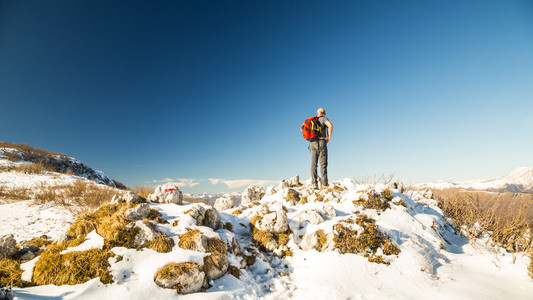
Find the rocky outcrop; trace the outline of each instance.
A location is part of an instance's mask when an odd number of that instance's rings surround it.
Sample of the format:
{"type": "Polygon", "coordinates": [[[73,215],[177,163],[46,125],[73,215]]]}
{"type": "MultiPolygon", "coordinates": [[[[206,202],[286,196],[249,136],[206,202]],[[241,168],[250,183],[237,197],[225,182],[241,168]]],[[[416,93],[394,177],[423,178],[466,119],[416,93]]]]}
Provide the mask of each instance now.
{"type": "MultiPolygon", "coordinates": [[[[138,228],[139,228],[139,232],[136,234],[133,242],[133,246],[136,248],[140,248],[148,246],[148,242],[149,242],[157,238],[159,232],[158,232],[153,224],[148,222],[140,221],[135,221],[134,226],[138,228]]],[[[130,224],[130,226],[133,225],[133,224],[130,224]]]]}
{"type": "Polygon", "coordinates": [[[150,211],[150,207],[148,203],[142,203],[135,207],[130,209],[126,210],[124,214],[128,219],[135,220],[140,220],[144,218],[148,215],[150,211]]]}
{"type": "Polygon", "coordinates": [[[273,233],[283,233],[288,231],[289,227],[288,228],[287,217],[286,212],[280,207],[275,206],[270,208],[275,210],[268,213],[261,217],[254,225],[258,230],[262,230],[267,231],[273,233]]]}
{"type": "Polygon", "coordinates": [[[296,177],[291,178],[288,182],[289,187],[297,187],[301,185],[300,181],[299,180],[299,175],[294,176],[296,177]]]}
{"type": "Polygon", "coordinates": [[[215,201],[214,206],[218,211],[221,211],[229,209],[233,207],[234,206],[234,202],[232,198],[229,196],[225,195],[225,196],[219,198],[215,201]]]}
{"type": "Polygon", "coordinates": [[[12,234],[8,234],[1,237],[0,238],[0,258],[7,257],[12,257],[16,255],[18,251],[17,247],[16,246],[16,240],[15,240],[13,235],[12,234]]]}
{"type": "Polygon", "coordinates": [[[261,200],[265,193],[264,194],[263,188],[255,186],[251,186],[253,187],[247,187],[244,191],[242,195],[242,199],[241,204],[246,205],[252,203],[252,202],[261,200]]]}
{"type": "Polygon", "coordinates": [[[294,218],[301,221],[305,221],[311,223],[309,224],[317,225],[323,222],[324,222],[324,218],[315,210],[304,210],[295,215],[294,218]]]}
{"type": "Polygon", "coordinates": [[[177,186],[170,184],[164,184],[156,187],[154,193],[148,196],[148,200],[159,203],[172,203],[176,204],[181,205],[183,200],[183,196],[182,193],[177,186]]]}
{"type": "Polygon", "coordinates": [[[323,208],[326,215],[330,217],[335,217],[337,216],[336,211],[333,206],[329,203],[325,203],[323,208]]]}
{"type": "Polygon", "coordinates": [[[219,213],[216,209],[212,207],[206,208],[201,205],[196,205],[186,212],[190,215],[195,219],[198,226],[207,226],[213,229],[213,230],[217,230],[221,228],[222,224],[219,213]]]}
{"type": "Polygon", "coordinates": [[[206,275],[202,268],[199,264],[188,262],[184,262],[182,263],[170,263],[159,269],[154,276],[154,282],[161,287],[171,289],[176,289],[181,294],[185,294],[199,292],[205,284],[206,279],[206,275]]]}

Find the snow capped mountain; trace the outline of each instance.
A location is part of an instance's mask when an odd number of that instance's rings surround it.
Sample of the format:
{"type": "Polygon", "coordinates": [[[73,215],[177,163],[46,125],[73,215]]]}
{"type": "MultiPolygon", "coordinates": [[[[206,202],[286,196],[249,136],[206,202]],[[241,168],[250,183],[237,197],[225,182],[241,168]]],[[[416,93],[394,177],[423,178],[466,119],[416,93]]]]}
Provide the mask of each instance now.
{"type": "Polygon", "coordinates": [[[442,189],[449,188],[459,188],[484,191],[499,192],[528,193],[533,193],[533,168],[523,167],[519,167],[508,174],[508,175],[498,178],[486,180],[472,180],[460,182],[455,182],[439,181],[431,183],[417,185],[417,187],[422,187],[442,189]]]}

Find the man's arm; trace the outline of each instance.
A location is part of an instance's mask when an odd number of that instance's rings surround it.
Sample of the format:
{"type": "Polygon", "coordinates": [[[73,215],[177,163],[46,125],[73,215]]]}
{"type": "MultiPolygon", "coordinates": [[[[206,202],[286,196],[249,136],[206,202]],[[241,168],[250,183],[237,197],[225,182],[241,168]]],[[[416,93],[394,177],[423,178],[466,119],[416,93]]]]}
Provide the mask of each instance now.
{"type": "Polygon", "coordinates": [[[333,128],[332,124],[329,120],[325,122],[325,124],[328,128],[328,137],[326,137],[326,141],[328,144],[330,140],[332,135],[333,128]]]}

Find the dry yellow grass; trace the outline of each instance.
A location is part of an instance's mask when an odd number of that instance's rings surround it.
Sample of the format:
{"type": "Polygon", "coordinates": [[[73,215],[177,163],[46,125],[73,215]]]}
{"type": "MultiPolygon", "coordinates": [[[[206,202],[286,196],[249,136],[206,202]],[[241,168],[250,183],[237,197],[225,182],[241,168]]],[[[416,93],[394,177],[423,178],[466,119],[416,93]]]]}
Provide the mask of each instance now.
{"type": "MultiPolygon", "coordinates": [[[[533,195],[529,194],[472,192],[456,189],[446,189],[444,190],[434,190],[433,193],[441,208],[452,220],[457,230],[472,240],[478,238],[483,233],[488,233],[490,237],[489,241],[494,248],[503,247],[513,253],[513,257],[515,261],[517,253],[528,253],[533,256],[533,236],[531,232],[533,221],[533,195]]],[[[533,264],[529,267],[533,271],[533,264]]]]}
{"type": "Polygon", "coordinates": [[[146,199],[150,194],[154,193],[155,189],[154,187],[143,185],[134,185],[133,189],[133,193],[134,192],[141,197],[145,198],[146,199]]]}

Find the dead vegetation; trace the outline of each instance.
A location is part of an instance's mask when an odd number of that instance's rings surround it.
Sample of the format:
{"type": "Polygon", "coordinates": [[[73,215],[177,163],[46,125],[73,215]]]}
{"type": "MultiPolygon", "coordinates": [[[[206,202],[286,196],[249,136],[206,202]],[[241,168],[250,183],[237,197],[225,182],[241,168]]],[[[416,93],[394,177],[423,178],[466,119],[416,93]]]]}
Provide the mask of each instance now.
{"type": "Polygon", "coordinates": [[[142,185],[134,185],[133,190],[136,194],[143,198],[148,198],[148,195],[152,194],[155,192],[155,188],[150,186],[142,185]]]}
{"type": "Polygon", "coordinates": [[[364,193],[358,200],[354,200],[353,203],[356,205],[362,205],[366,209],[375,209],[379,211],[383,211],[390,208],[390,204],[392,199],[393,199],[393,195],[390,189],[385,189],[379,193],[373,190],[369,190],[364,193]]]}
{"type": "MultiPolygon", "coordinates": [[[[500,246],[511,252],[515,261],[517,253],[528,253],[533,256],[533,236],[531,232],[533,221],[533,194],[499,193],[475,192],[457,189],[433,190],[435,198],[438,202],[439,206],[453,222],[458,232],[473,240],[478,238],[484,233],[489,236],[488,243],[497,250],[500,246]]],[[[532,264],[529,270],[533,270],[532,264]]]]}
{"type": "Polygon", "coordinates": [[[107,185],[121,189],[127,189],[126,185],[118,181],[102,178],[98,172],[90,168],[86,165],[61,153],[50,152],[43,149],[33,147],[27,144],[17,144],[4,142],[0,142],[0,148],[10,148],[0,152],[4,158],[17,163],[9,166],[5,166],[3,171],[16,171],[28,174],[41,174],[47,172],[53,172],[81,176],[86,177],[90,180],[101,180],[107,185]],[[8,149],[14,149],[14,151],[8,149]]]}
{"type": "Polygon", "coordinates": [[[388,236],[380,231],[376,226],[374,219],[370,218],[364,214],[360,214],[356,220],[350,219],[345,220],[339,223],[334,226],[335,234],[334,239],[335,247],[339,249],[343,253],[351,253],[355,254],[362,253],[371,262],[389,264],[383,258],[382,256],[377,254],[377,250],[381,248],[384,255],[397,255],[400,253],[400,249],[395,245],[392,242],[388,236]],[[359,225],[362,229],[360,230],[355,229],[349,224],[355,224],[359,225]]]}

